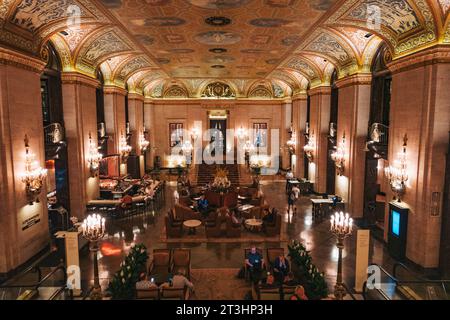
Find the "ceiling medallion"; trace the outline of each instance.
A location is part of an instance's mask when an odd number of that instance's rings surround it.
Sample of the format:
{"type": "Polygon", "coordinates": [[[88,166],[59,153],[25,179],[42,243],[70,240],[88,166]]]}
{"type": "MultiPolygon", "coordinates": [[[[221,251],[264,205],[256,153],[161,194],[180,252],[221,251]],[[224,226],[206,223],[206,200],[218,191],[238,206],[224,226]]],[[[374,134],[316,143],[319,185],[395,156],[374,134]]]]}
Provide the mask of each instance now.
{"type": "Polygon", "coordinates": [[[235,44],[241,41],[242,38],[239,34],[231,32],[219,31],[210,31],[202,33],[201,33],[196,36],[195,35],[195,40],[203,44],[212,45],[230,45],[235,44]]]}
{"type": "Polygon", "coordinates": [[[207,98],[235,98],[236,96],[235,94],[229,85],[223,83],[217,82],[216,83],[212,83],[207,86],[204,90],[202,94],[202,97],[207,98]]]}
{"type": "Polygon", "coordinates": [[[209,50],[210,52],[218,54],[227,52],[228,50],[224,48],[213,48],[209,50]]]}
{"type": "Polygon", "coordinates": [[[222,65],[214,65],[210,67],[216,69],[222,69],[226,67],[222,65]]]}
{"type": "Polygon", "coordinates": [[[231,24],[231,19],[221,16],[214,16],[206,19],[205,22],[206,23],[213,26],[223,26],[231,24]]]}

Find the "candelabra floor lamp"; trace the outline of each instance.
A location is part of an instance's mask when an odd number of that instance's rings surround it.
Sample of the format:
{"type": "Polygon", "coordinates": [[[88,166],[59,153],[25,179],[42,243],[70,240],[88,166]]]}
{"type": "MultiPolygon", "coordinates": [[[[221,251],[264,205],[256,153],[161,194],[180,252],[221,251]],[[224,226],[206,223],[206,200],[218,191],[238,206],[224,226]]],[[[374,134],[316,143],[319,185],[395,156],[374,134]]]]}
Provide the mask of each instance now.
{"type": "Polygon", "coordinates": [[[90,243],[90,251],[93,252],[94,266],[94,285],[91,290],[90,297],[91,300],[102,300],[103,296],[102,291],[99,280],[98,261],[97,257],[99,248],[98,243],[103,237],[105,233],[105,218],[102,218],[99,214],[95,214],[87,217],[84,221],[82,225],[83,235],[90,243]]]}
{"type": "Polygon", "coordinates": [[[343,212],[337,213],[336,211],[335,215],[331,216],[331,227],[330,231],[334,234],[337,240],[338,256],[338,265],[337,278],[334,290],[334,295],[336,300],[342,300],[346,295],[347,291],[343,282],[343,274],[342,269],[343,265],[343,261],[342,255],[344,247],[344,240],[351,235],[353,226],[353,219],[350,218],[348,212],[345,216],[343,212]]]}

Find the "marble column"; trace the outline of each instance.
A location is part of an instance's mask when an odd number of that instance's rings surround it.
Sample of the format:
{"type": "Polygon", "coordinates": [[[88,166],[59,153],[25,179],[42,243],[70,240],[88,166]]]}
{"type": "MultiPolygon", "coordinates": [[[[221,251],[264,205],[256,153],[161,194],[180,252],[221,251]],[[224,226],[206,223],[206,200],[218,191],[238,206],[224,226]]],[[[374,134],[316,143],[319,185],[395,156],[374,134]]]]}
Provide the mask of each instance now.
{"type": "Polygon", "coordinates": [[[341,144],[345,134],[345,165],[343,174],[341,176],[337,175],[335,184],[336,186],[336,194],[342,197],[346,204],[346,208],[353,218],[363,218],[364,196],[365,174],[366,153],[364,152],[367,136],[370,112],[371,96],[371,82],[372,76],[369,74],[358,74],[338,80],[336,83],[339,89],[339,93],[337,135],[337,148],[341,144]]]}
{"type": "Polygon", "coordinates": [[[141,178],[145,173],[144,162],[144,154],[142,154],[140,146],[140,137],[143,133],[144,127],[144,97],[141,95],[133,93],[128,95],[128,113],[130,126],[131,140],[130,144],[133,148],[133,152],[139,157],[140,161],[140,170],[141,178]]]}
{"type": "MultiPolygon", "coordinates": [[[[450,48],[440,47],[434,47],[393,62],[388,65],[393,74],[392,87],[392,97],[390,115],[389,148],[389,161],[393,163],[402,147],[404,134],[408,135],[407,156],[407,168],[409,179],[406,184],[406,192],[403,198],[403,202],[409,209],[406,257],[424,268],[438,268],[441,224],[441,216],[450,212],[442,212],[442,203],[444,191],[446,155],[448,148],[448,134],[450,130],[450,48]]],[[[388,212],[386,212],[386,223],[385,230],[388,231],[388,212]]]]}
{"type": "MultiPolygon", "coordinates": [[[[108,141],[108,154],[111,155],[115,154],[120,155],[119,149],[121,136],[126,137],[126,117],[125,102],[127,91],[118,87],[108,86],[104,86],[104,108],[106,128],[107,135],[110,137],[108,141]]],[[[127,174],[127,163],[121,163],[120,168],[120,173],[122,176],[127,174]]]]}
{"type": "Polygon", "coordinates": [[[146,163],[147,166],[146,169],[151,169],[154,167],[155,147],[155,133],[156,135],[155,125],[154,120],[155,122],[154,106],[153,102],[149,99],[145,99],[144,104],[144,124],[147,130],[150,143],[150,148],[145,155],[147,160],[146,163]]]}
{"type": "Polygon", "coordinates": [[[63,108],[66,134],[66,138],[68,143],[68,167],[70,199],[70,214],[80,219],[84,218],[86,210],[86,203],[99,197],[99,180],[98,176],[91,176],[91,172],[87,160],[89,153],[89,135],[91,135],[93,141],[97,146],[96,88],[100,85],[97,80],[78,73],[62,73],[62,80],[63,108]]]}
{"type": "Polygon", "coordinates": [[[328,148],[328,137],[330,117],[331,101],[331,87],[318,87],[313,89],[309,90],[308,94],[310,95],[310,136],[315,146],[314,157],[313,161],[309,165],[309,175],[310,179],[314,184],[314,191],[321,193],[326,193],[327,166],[328,148]]]}
{"type": "Polygon", "coordinates": [[[298,177],[305,177],[304,166],[305,156],[303,148],[306,143],[304,135],[306,130],[307,116],[307,95],[305,94],[303,95],[297,95],[293,97],[292,109],[293,117],[293,126],[295,130],[297,137],[296,154],[295,152],[296,160],[294,176],[298,177]]]}
{"type": "Polygon", "coordinates": [[[39,166],[45,168],[45,155],[44,134],[42,110],[40,75],[46,64],[39,60],[5,48],[0,48],[0,210],[0,279],[14,273],[16,269],[44,249],[50,244],[46,192],[46,184],[44,183],[39,199],[39,203],[29,204],[26,193],[25,186],[21,179],[21,175],[25,173],[25,148],[24,139],[26,134],[29,139],[30,150],[35,156],[35,160],[39,166]]]}

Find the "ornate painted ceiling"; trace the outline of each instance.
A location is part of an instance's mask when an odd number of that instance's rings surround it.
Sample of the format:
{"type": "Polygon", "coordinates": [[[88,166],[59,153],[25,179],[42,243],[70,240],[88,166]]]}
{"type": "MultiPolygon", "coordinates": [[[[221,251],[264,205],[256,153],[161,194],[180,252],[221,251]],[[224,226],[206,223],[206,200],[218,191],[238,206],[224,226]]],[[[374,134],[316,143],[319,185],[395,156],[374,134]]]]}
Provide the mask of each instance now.
{"type": "Polygon", "coordinates": [[[107,85],[114,85],[155,98],[200,98],[209,84],[224,81],[237,98],[280,98],[303,92],[308,88],[329,84],[333,71],[337,70],[339,77],[351,74],[370,72],[373,56],[383,42],[387,45],[393,60],[430,46],[438,44],[450,45],[450,0],[91,0],[0,0],[0,42],[2,46],[45,59],[47,42],[51,42],[59,54],[64,72],[80,72],[95,78],[99,69],[107,85]]]}

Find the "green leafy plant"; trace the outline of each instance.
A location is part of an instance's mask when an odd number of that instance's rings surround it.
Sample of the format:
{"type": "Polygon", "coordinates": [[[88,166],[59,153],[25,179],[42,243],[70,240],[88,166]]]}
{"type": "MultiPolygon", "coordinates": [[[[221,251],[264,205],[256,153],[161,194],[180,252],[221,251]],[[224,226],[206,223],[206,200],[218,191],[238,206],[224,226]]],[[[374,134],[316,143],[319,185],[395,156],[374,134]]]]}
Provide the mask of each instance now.
{"type": "Polygon", "coordinates": [[[132,247],[128,255],[121,264],[121,268],[113,277],[109,285],[108,290],[111,294],[113,300],[127,300],[134,299],[136,295],[136,282],[138,282],[140,274],[146,271],[148,257],[147,248],[142,244],[132,247]]]}
{"type": "Polygon", "coordinates": [[[307,296],[310,300],[319,300],[325,298],[327,298],[329,293],[327,284],[325,280],[325,274],[318,269],[312,262],[312,258],[309,252],[307,251],[305,246],[297,241],[293,241],[292,244],[288,245],[289,255],[291,259],[292,269],[296,277],[300,281],[304,288],[307,296]]]}

